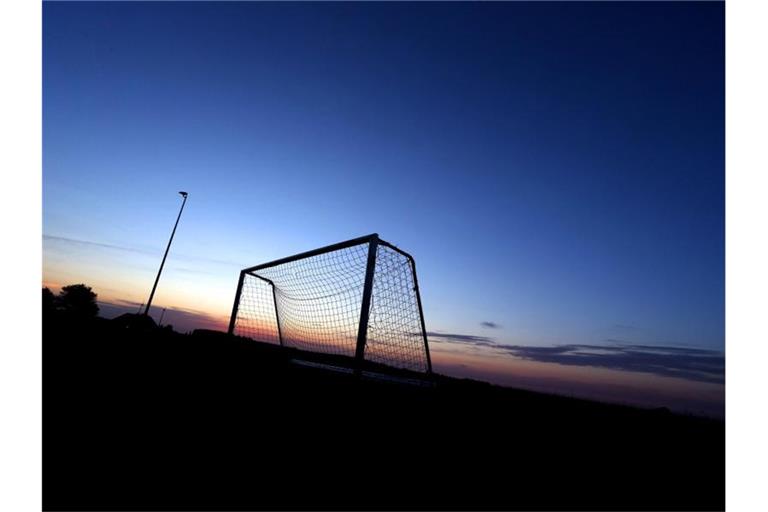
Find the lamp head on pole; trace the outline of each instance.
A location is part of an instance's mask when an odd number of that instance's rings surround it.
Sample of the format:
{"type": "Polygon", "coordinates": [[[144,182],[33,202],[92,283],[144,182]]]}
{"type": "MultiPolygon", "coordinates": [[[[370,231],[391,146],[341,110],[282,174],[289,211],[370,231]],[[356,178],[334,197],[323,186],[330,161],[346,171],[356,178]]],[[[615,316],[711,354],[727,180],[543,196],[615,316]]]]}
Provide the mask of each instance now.
{"type": "Polygon", "coordinates": [[[185,198],[189,195],[187,194],[189,193],[182,191],[177,192],[185,198]]]}

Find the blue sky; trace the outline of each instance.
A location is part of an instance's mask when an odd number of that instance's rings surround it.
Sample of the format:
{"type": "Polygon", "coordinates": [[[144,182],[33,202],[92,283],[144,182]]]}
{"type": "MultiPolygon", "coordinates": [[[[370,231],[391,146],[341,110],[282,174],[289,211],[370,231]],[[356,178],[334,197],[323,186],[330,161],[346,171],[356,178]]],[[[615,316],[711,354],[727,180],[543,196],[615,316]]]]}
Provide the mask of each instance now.
{"type": "Polygon", "coordinates": [[[103,285],[102,298],[145,301],[179,204],[177,189],[191,192],[155,302],[226,315],[231,304],[238,268],[375,231],[416,256],[428,330],[491,336],[499,343],[527,345],[638,343],[724,350],[724,5],[720,3],[495,3],[477,4],[45,3],[43,24],[44,279],[57,283],[76,278],[103,285]]]}

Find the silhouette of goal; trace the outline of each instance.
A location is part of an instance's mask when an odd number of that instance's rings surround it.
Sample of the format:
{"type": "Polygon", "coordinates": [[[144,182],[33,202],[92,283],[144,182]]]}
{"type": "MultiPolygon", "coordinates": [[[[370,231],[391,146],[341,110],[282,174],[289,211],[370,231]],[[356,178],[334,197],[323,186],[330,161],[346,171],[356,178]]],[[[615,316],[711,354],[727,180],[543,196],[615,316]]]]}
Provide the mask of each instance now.
{"type": "Polygon", "coordinates": [[[300,350],[354,358],[357,369],[367,362],[431,374],[431,363],[414,260],[411,255],[372,234],[241,270],[229,326],[229,333],[300,350]]]}

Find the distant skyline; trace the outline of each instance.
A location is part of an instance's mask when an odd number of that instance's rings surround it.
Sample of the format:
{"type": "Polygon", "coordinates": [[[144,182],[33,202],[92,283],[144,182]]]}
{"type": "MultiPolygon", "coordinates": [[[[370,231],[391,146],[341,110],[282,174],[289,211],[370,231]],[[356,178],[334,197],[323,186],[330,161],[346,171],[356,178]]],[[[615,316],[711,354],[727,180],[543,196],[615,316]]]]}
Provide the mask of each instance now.
{"type": "Polygon", "coordinates": [[[168,306],[166,320],[180,329],[225,328],[240,268],[375,231],[410,252],[417,260],[428,331],[446,371],[516,385],[526,376],[530,385],[599,394],[612,386],[636,402],[674,401],[682,407],[719,408],[718,363],[724,348],[724,2],[644,3],[77,3],[43,3],[43,211],[44,282],[54,288],[83,281],[96,290],[105,315],[136,309],[147,298],[180,203],[176,190],[189,190],[190,196],[154,300],[155,319],[168,306]],[[565,358],[541,355],[561,345],[565,358]],[[687,371],[703,364],[703,378],[687,371]]]}

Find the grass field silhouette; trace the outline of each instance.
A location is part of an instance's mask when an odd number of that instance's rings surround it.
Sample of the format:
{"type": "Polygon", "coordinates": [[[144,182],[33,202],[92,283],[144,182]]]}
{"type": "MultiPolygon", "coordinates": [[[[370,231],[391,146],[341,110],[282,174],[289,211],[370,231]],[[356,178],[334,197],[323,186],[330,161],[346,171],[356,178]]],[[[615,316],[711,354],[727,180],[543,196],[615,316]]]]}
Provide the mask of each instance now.
{"type": "Polygon", "coordinates": [[[433,386],[415,386],[403,380],[368,379],[291,362],[306,354],[221,333],[200,331],[188,336],[150,326],[128,328],[125,321],[73,317],[55,311],[44,316],[44,508],[48,510],[148,509],[273,509],[437,509],[514,510],[589,509],[718,510],[724,508],[724,421],[535,393],[435,375],[433,386]]]}

